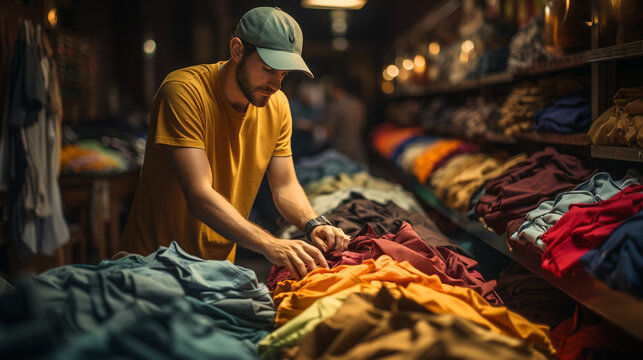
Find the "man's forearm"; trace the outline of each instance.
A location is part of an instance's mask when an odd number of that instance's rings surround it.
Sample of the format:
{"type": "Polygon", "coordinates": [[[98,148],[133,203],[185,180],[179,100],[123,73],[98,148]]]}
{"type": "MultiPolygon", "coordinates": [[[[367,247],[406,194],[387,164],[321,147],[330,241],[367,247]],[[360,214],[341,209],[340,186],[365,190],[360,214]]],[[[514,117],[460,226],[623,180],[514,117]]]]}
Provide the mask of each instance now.
{"type": "Polygon", "coordinates": [[[212,190],[212,191],[188,201],[190,212],[196,217],[225,238],[253,251],[263,253],[268,242],[274,239],[269,233],[244,218],[223,196],[212,190]]]}
{"type": "Polygon", "coordinates": [[[318,216],[314,209],[312,207],[304,191],[298,182],[291,182],[290,184],[281,188],[273,193],[273,200],[277,208],[287,221],[294,225],[299,229],[303,230],[307,221],[318,216]]]}

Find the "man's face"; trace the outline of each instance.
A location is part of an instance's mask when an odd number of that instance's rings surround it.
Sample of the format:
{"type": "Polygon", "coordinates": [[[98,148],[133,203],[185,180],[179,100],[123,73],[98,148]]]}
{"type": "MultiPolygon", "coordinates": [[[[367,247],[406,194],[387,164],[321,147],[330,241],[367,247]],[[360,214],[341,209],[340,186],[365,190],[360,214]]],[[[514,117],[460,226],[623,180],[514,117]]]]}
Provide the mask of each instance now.
{"type": "Polygon", "coordinates": [[[258,107],[262,107],[266,105],[271,95],[280,89],[282,80],[289,71],[282,71],[273,69],[264,63],[257,52],[253,52],[251,55],[243,57],[236,68],[235,73],[236,80],[240,88],[248,101],[258,107]]]}

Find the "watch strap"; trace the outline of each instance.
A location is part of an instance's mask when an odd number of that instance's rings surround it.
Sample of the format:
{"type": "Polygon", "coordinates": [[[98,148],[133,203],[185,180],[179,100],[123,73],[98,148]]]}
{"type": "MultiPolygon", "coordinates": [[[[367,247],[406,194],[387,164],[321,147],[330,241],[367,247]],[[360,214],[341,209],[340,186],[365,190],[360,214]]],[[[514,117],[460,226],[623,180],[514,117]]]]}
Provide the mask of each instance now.
{"type": "Polygon", "coordinates": [[[332,227],[332,223],[325,217],[323,216],[319,216],[310,220],[305,224],[305,228],[304,231],[308,239],[311,241],[310,236],[314,228],[318,226],[325,225],[331,225],[332,227]]]}

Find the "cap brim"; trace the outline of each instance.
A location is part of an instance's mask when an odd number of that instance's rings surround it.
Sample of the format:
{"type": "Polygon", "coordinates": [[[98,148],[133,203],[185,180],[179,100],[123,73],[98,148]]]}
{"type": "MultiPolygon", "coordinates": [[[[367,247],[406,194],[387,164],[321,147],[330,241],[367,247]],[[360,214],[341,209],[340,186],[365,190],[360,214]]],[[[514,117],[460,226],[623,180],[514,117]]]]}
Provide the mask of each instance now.
{"type": "Polygon", "coordinates": [[[285,71],[301,71],[311,78],[314,78],[314,76],[305,63],[300,54],[257,47],[257,51],[262,60],[273,69],[285,71]]]}

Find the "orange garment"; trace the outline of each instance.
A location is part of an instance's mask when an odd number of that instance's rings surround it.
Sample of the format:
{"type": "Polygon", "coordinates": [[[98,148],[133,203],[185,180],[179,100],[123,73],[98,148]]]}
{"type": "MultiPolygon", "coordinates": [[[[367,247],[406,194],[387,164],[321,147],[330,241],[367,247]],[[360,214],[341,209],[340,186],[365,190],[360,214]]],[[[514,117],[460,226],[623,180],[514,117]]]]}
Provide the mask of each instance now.
{"type": "Polygon", "coordinates": [[[459,140],[438,140],[433,145],[428,147],[424,153],[417,157],[414,163],[413,172],[416,177],[421,183],[425,183],[426,181],[432,174],[435,164],[440,160],[453,151],[463,142],[459,140]]]}
{"type": "Polygon", "coordinates": [[[391,158],[396,147],[406,140],[414,136],[422,135],[425,131],[420,127],[397,128],[393,126],[383,126],[373,135],[373,142],[376,149],[380,154],[387,158],[391,158]]]}
{"type": "Polygon", "coordinates": [[[63,169],[78,173],[83,172],[105,172],[113,169],[117,169],[119,165],[115,160],[103,154],[99,151],[86,148],[73,144],[63,146],[60,158],[60,167],[63,169]]]}
{"type": "Polygon", "coordinates": [[[273,294],[273,300],[278,309],[275,322],[278,326],[284,324],[310,306],[318,299],[341,291],[375,293],[385,285],[397,297],[402,295],[438,314],[455,314],[481,325],[495,333],[521,338],[533,343],[535,347],[552,355],[555,351],[549,338],[549,327],[542,325],[536,325],[504,307],[493,307],[481,296],[471,289],[441,283],[437,275],[427,275],[416,269],[407,262],[397,263],[385,254],[375,260],[369,259],[358,265],[344,265],[329,269],[316,269],[299,281],[288,280],[278,283],[273,294]]]}

